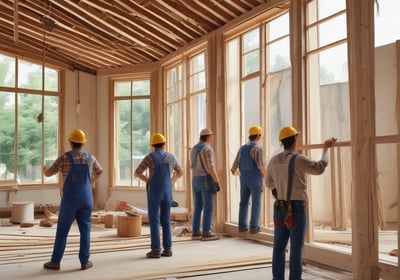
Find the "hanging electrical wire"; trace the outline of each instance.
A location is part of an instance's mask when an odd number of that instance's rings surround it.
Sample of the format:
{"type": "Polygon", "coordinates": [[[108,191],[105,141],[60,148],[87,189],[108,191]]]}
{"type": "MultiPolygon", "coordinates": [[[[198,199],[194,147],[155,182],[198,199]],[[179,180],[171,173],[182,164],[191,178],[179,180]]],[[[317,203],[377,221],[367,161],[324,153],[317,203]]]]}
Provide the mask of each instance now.
{"type": "Polygon", "coordinates": [[[80,70],[77,70],[77,95],[76,108],[76,112],[77,126],[79,129],[80,119],[80,70]]]}

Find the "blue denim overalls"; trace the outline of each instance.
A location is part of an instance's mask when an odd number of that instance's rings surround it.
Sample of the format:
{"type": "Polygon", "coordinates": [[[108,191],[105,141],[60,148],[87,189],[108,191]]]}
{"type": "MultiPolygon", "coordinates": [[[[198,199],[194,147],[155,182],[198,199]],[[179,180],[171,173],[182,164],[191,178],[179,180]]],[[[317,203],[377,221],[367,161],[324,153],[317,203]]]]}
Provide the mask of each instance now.
{"type": "Polygon", "coordinates": [[[80,243],[79,258],[82,265],[88,262],[90,254],[90,240],[91,216],[93,200],[92,196],[91,177],[90,169],[91,163],[91,155],[86,153],[85,154],[89,162],[84,164],[75,162],[72,152],[67,152],[66,155],[70,158],[72,165],[69,173],[63,185],[63,195],[61,201],[59,212],[56,236],[51,260],[55,263],[60,263],[64,253],[68,234],[74,219],[77,221],[80,233],[80,243]]]}
{"type": "Polygon", "coordinates": [[[241,189],[240,193],[241,201],[240,199],[239,218],[239,230],[248,230],[248,209],[250,196],[251,194],[252,202],[250,224],[250,231],[258,231],[259,227],[259,222],[261,207],[261,197],[263,185],[263,179],[261,173],[254,160],[250,154],[250,150],[257,144],[254,142],[249,142],[241,147],[241,151],[239,164],[241,189]]]}
{"type": "Polygon", "coordinates": [[[170,210],[172,198],[172,186],[170,166],[171,162],[165,161],[169,153],[159,150],[149,154],[152,159],[155,168],[154,173],[150,179],[149,184],[149,188],[147,196],[148,202],[148,215],[150,227],[151,241],[151,250],[161,250],[160,239],[160,222],[162,227],[163,245],[164,250],[170,250],[172,246],[172,241],[170,223],[170,210]]]}

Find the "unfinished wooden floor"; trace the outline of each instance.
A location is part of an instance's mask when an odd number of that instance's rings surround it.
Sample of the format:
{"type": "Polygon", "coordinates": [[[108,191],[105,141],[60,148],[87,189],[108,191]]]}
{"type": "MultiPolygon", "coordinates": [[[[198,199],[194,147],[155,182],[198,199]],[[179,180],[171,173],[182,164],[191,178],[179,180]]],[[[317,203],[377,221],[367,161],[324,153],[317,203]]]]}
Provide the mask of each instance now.
{"type": "MultiPolygon", "coordinates": [[[[94,224],[92,228],[91,257],[95,267],[81,272],[78,258],[79,236],[76,225],[72,227],[68,241],[67,248],[62,262],[60,271],[49,271],[43,269],[43,263],[49,260],[51,255],[55,232],[55,226],[48,228],[39,227],[38,224],[30,228],[21,228],[17,225],[11,225],[3,220],[0,229],[0,279],[62,280],[75,279],[115,280],[120,279],[197,279],[201,280],[212,279],[243,279],[244,274],[247,280],[272,279],[271,264],[272,248],[265,244],[236,237],[222,236],[220,240],[207,242],[193,241],[188,237],[173,237],[173,257],[157,259],[146,259],[145,254],[149,249],[149,230],[147,226],[142,226],[142,236],[135,238],[123,238],[117,237],[115,228],[105,228],[103,224],[94,224]]],[[[351,275],[308,265],[304,267],[304,279],[352,279],[351,275]]]]}

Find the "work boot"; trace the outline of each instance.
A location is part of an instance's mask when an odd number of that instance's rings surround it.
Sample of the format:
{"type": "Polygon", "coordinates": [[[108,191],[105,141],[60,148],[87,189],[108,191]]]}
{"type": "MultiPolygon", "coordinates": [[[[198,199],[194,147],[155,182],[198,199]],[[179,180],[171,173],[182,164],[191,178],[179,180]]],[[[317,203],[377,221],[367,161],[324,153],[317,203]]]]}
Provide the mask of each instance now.
{"type": "Polygon", "coordinates": [[[258,227],[259,228],[250,229],[249,233],[251,234],[255,234],[260,232],[260,228],[258,227]]]}
{"type": "Polygon", "coordinates": [[[51,261],[50,261],[46,263],[42,266],[46,269],[59,270],[60,268],[60,263],[55,263],[51,261]]]}
{"type": "Polygon", "coordinates": [[[161,254],[161,256],[170,257],[172,256],[172,250],[170,249],[166,250],[163,250],[161,254]]]}
{"type": "Polygon", "coordinates": [[[86,262],[88,263],[82,264],[81,265],[81,270],[85,270],[91,268],[93,265],[94,264],[90,261],[86,262]]]}
{"type": "Polygon", "coordinates": [[[212,232],[208,232],[208,233],[203,234],[201,238],[202,241],[206,241],[217,240],[219,239],[219,236],[216,234],[212,232]]]}
{"type": "Polygon", "coordinates": [[[161,250],[152,250],[145,255],[149,258],[160,258],[161,256],[161,250]]]}
{"type": "Polygon", "coordinates": [[[202,238],[202,234],[199,230],[199,232],[193,232],[191,236],[191,239],[194,240],[200,240],[202,238]]]}

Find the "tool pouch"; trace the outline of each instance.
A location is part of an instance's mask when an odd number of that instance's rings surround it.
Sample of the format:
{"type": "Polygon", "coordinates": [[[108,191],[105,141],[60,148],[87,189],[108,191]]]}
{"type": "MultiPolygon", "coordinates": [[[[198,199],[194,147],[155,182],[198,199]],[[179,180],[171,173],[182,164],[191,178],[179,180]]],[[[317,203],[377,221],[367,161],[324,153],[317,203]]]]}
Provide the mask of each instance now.
{"type": "Polygon", "coordinates": [[[213,193],[216,193],[220,191],[220,186],[217,184],[215,184],[211,176],[212,175],[207,175],[206,178],[205,186],[207,190],[209,187],[210,189],[213,193]]]}
{"type": "Polygon", "coordinates": [[[274,225],[277,227],[282,227],[286,226],[289,229],[293,227],[293,221],[292,208],[291,201],[288,202],[283,200],[276,200],[274,204],[274,225]]]}

